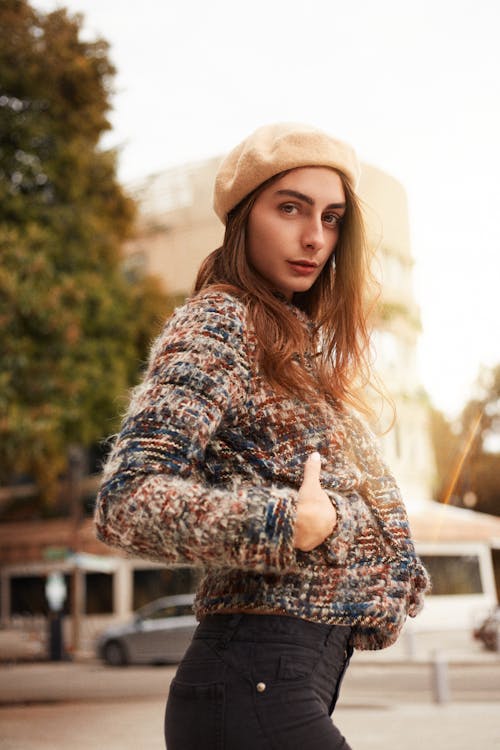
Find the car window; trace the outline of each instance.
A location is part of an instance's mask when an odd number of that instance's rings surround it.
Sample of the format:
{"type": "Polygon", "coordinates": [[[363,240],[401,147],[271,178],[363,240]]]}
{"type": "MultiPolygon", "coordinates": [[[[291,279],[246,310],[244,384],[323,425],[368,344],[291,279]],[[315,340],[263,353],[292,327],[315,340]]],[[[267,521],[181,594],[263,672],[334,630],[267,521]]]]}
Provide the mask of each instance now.
{"type": "Polygon", "coordinates": [[[191,603],[187,603],[189,604],[179,605],[177,606],[177,610],[176,614],[179,616],[189,615],[193,615],[193,607],[191,603]]]}
{"type": "Polygon", "coordinates": [[[172,605],[173,606],[164,607],[153,611],[147,614],[144,618],[145,620],[162,619],[172,617],[178,614],[176,606],[172,605]]]}

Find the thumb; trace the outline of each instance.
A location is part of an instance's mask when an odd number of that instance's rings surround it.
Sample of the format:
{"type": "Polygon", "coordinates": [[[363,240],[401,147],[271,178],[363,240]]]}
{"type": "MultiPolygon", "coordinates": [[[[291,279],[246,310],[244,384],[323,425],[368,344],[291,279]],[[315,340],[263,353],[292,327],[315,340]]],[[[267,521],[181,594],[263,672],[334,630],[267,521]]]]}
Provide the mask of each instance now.
{"type": "Polygon", "coordinates": [[[320,484],[321,466],[321,455],[317,452],[313,452],[308,458],[304,465],[304,469],[303,484],[320,484]]]}

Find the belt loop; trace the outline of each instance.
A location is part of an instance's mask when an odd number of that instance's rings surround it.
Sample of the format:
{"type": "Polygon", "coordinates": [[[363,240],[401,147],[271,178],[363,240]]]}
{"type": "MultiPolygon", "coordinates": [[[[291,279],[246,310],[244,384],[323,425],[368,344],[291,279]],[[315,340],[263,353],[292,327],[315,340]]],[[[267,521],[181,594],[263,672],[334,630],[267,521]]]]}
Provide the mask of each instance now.
{"type": "Polygon", "coordinates": [[[231,615],[231,616],[226,625],[224,634],[221,637],[218,642],[218,646],[222,649],[226,649],[231,641],[235,634],[239,624],[243,616],[242,612],[231,615]]]}

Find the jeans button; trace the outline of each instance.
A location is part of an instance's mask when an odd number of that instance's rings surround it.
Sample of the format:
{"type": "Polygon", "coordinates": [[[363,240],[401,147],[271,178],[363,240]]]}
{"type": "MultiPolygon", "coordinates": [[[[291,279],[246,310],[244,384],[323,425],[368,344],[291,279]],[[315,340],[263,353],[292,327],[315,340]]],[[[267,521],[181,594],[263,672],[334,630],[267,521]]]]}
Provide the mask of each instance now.
{"type": "Polygon", "coordinates": [[[261,693],[265,691],[266,689],[266,684],[263,682],[258,682],[256,686],[256,690],[261,693]]]}

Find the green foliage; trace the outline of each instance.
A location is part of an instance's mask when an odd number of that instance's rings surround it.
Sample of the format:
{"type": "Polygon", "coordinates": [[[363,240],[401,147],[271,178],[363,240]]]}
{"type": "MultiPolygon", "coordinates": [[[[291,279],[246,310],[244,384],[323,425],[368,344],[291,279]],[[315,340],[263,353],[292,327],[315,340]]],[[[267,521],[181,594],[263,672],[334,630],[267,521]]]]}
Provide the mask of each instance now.
{"type": "Polygon", "coordinates": [[[464,505],[495,515],[500,515],[500,453],[499,449],[500,433],[500,364],[490,369],[483,369],[478,379],[476,395],[466,404],[456,425],[452,426],[441,413],[434,411],[431,419],[432,434],[439,477],[438,500],[464,505]]]}
{"type": "Polygon", "coordinates": [[[66,468],[68,444],[90,445],[115,430],[120,398],[135,380],[157,321],[167,314],[167,301],[157,282],[148,278],[132,283],[126,279],[121,266],[121,246],[132,230],[136,207],[117,182],[115,154],[98,149],[100,136],[109,126],[107,116],[113,67],[109,61],[107,44],[101,40],[91,43],[80,40],[81,17],[69,17],[64,9],[46,15],[35,12],[25,0],[3,0],[0,12],[0,322],[3,334],[0,385],[0,483],[9,483],[15,475],[26,474],[34,478],[47,498],[53,496],[57,476],[66,468]]]}

